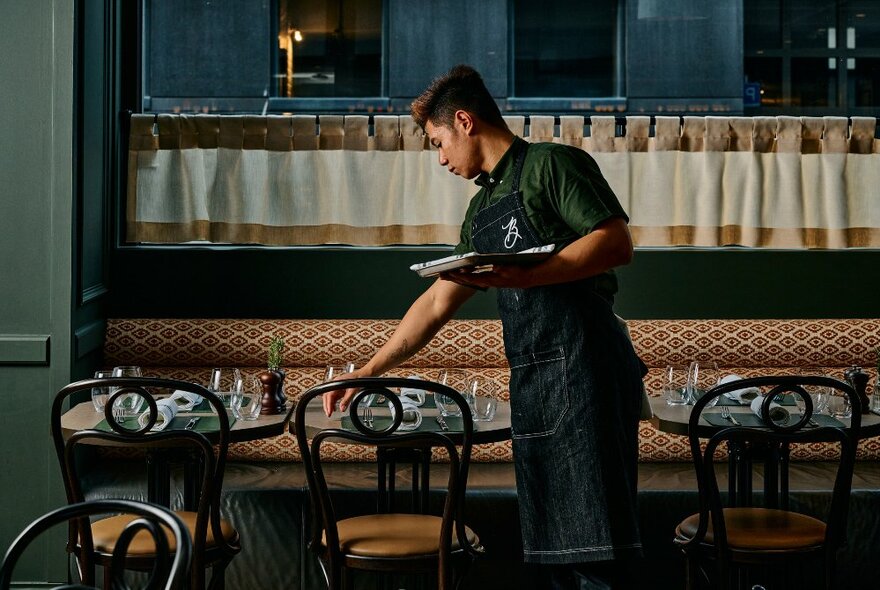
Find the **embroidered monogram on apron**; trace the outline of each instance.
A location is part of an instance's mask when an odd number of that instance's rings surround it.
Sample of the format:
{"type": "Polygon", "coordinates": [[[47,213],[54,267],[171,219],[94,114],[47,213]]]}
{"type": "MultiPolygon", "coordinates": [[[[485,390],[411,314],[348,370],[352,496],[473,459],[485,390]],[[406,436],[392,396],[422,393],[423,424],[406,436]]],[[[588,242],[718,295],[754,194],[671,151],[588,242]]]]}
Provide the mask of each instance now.
{"type": "MultiPolygon", "coordinates": [[[[607,300],[595,291],[593,279],[526,289],[498,289],[498,306],[503,325],[505,348],[511,370],[510,395],[514,455],[525,561],[556,564],[606,560],[640,553],[636,506],[637,429],[641,382],[638,361],[607,300]]],[[[519,185],[528,144],[524,144],[516,158],[511,191],[477,213],[470,230],[474,249],[479,253],[513,252],[543,245],[525,212],[519,185]]]]}

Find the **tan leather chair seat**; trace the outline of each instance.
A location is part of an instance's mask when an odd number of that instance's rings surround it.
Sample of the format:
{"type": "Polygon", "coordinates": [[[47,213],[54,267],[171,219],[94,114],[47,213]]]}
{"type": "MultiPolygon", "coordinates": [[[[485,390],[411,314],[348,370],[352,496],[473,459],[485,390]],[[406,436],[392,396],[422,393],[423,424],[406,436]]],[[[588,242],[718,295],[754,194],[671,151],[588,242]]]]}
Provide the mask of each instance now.
{"type": "MultiPolygon", "coordinates": [[[[442,519],[438,516],[411,514],[379,514],[355,517],[339,521],[337,525],[341,551],[346,554],[368,557],[407,557],[439,553],[439,541],[442,519]]],[[[477,535],[469,528],[465,527],[467,540],[472,546],[478,543],[477,535]]],[[[453,527],[452,550],[461,548],[453,527]]],[[[322,541],[326,543],[326,534],[322,541]]]]}
{"type": "MultiPolygon", "coordinates": [[[[93,542],[96,550],[107,553],[112,553],[118,538],[127,524],[139,517],[133,515],[123,514],[96,521],[92,525],[93,542]]],[[[146,531],[140,531],[135,536],[129,546],[127,556],[146,556],[155,554],[155,544],[151,535],[146,531]]],[[[195,512],[176,511],[175,513],[181,518],[190,532],[191,536],[194,535],[197,513],[195,512]]],[[[226,540],[231,541],[237,538],[238,534],[232,524],[225,519],[221,519],[221,532],[226,540]]],[[[214,536],[209,522],[207,529],[206,549],[215,545],[214,536]]],[[[176,547],[175,541],[169,529],[165,529],[170,551],[174,551],[176,547]]]]}
{"type": "MultiPolygon", "coordinates": [[[[723,508],[728,545],[733,549],[750,550],[787,550],[804,549],[824,544],[826,527],[822,521],[806,515],[782,510],[758,508],[723,508]]],[[[682,521],[676,531],[679,538],[690,539],[696,534],[699,523],[699,514],[694,514],[682,521]]],[[[714,544],[712,525],[710,521],[704,541],[709,544],[714,544]]]]}

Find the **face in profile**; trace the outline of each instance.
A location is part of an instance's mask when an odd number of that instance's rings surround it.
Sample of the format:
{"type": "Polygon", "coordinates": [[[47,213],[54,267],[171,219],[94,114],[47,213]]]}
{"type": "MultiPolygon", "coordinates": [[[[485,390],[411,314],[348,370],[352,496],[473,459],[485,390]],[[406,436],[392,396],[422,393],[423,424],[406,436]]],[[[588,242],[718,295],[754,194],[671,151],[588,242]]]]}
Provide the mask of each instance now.
{"type": "Polygon", "coordinates": [[[467,125],[456,118],[451,127],[440,124],[435,125],[432,121],[428,121],[425,126],[425,130],[431,143],[438,151],[440,165],[445,167],[452,173],[467,179],[474,179],[481,171],[477,155],[476,142],[472,136],[467,132],[467,125]]]}

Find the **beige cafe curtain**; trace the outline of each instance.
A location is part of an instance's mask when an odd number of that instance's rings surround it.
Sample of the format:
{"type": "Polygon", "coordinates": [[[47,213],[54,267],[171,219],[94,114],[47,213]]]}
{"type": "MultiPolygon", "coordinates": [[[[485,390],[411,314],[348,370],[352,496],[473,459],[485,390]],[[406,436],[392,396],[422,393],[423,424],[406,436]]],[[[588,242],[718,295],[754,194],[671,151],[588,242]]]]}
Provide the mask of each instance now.
{"type": "MultiPolygon", "coordinates": [[[[468,200],[477,187],[439,167],[436,154],[409,116],[374,115],[372,130],[367,116],[283,116],[133,115],[131,125],[128,174],[127,241],[146,243],[212,242],[281,245],[346,244],[372,246],[396,244],[455,244],[468,200]]],[[[576,146],[592,154],[629,214],[635,243],[640,246],[740,246],[786,248],[880,247],[880,142],[874,138],[877,119],[825,117],[657,117],[652,130],[649,117],[628,117],[621,135],[613,116],[592,117],[586,137],[584,117],[564,115],[557,126],[552,116],[531,116],[527,130],[525,117],[505,117],[514,132],[530,141],[549,141],[576,146]]]]}

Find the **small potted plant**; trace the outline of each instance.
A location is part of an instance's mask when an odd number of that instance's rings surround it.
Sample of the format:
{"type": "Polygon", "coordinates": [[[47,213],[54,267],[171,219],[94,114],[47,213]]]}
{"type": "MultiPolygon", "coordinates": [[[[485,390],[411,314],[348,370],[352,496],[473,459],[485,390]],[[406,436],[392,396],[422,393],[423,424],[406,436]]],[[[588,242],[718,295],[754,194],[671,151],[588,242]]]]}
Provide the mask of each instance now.
{"type": "Polygon", "coordinates": [[[260,413],[266,415],[282,413],[286,410],[286,398],[283,388],[283,382],[286,374],[282,368],[283,360],[284,342],[282,338],[276,336],[271,339],[268,349],[267,369],[261,372],[258,377],[262,385],[263,394],[261,400],[262,409],[260,413]]]}

